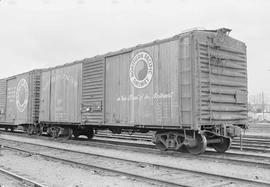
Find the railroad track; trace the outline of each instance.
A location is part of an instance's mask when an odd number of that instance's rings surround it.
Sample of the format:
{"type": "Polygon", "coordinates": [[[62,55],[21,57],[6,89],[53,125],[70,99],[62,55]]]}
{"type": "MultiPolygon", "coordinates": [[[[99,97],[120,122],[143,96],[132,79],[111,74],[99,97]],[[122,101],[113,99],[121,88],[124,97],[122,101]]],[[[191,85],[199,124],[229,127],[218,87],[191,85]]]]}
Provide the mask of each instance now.
{"type": "MultiPolygon", "coordinates": [[[[233,140],[230,150],[231,149],[239,150],[240,149],[248,151],[261,152],[265,152],[270,153],[270,137],[264,137],[256,136],[245,135],[242,139],[242,145],[240,145],[240,140],[241,139],[237,138],[233,140]]],[[[110,131],[106,130],[101,130],[103,131],[98,131],[95,135],[95,137],[104,138],[106,138],[118,140],[132,140],[140,142],[152,142],[152,134],[150,133],[143,134],[141,133],[128,134],[128,132],[124,132],[121,134],[112,134],[110,131]]],[[[13,133],[22,133],[22,131],[14,131],[13,133]]],[[[5,132],[6,133],[11,133],[13,132],[5,132]]]]}
{"type": "MultiPolygon", "coordinates": [[[[97,133],[98,134],[120,136],[128,136],[132,138],[144,139],[147,140],[151,141],[152,135],[153,137],[153,133],[149,132],[147,133],[136,133],[138,132],[133,133],[123,132],[120,134],[112,134],[111,131],[107,130],[98,130],[97,133]]],[[[270,136],[247,135],[242,135],[243,141],[245,140],[248,141],[265,142],[265,141],[270,142],[270,136]]],[[[238,137],[233,140],[235,141],[239,141],[240,138],[238,137]]]]}
{"type": "Polygon", "coordinates": [[[222,154],[215,152],[214,150],[208,149],[203,154],[199,155],[192,155],[188,153],[178,152],[172,151],[171,153],[170,151],[162,152],[161,151],[156,149],[154,145],[151,145],[136,143],[113,141],[112,141],[106,138],[107,139],[95,139],[91,142],[91,146],[102,147],[118,149],[138,151],[147,153],[158,154],[166,154],[171,156],[178,157],[195,158],[203,160],[207,160],[211,161],[212,160],[223,161],[229,163],[233,163],[247,165],[254,167],[260,167],[270,169],[270,155],[268,156],[258,155],[257,153],[245,152],[231,152],[229,151],[222,154]]]}
{"type": "MultiPolygon", "coordinates": [[[[233,184],[237,186],[270,186],[270,182],[265,181],[242,178],[231,176],[220,175],[218,174],[186,169],[177,167],[173,167],[165,165],[162,165],[150,162],[144,162],[116,157],[106,156],[99,154],[95,154],[78,151],[62,148],[26,142],[16,141],[12,140],[8,140],[1,138],[1,141],[5,149],[26,153],[32,155],[37,155],[49,159],[59,161],[70,164],[82,167],[89,169],[94,169],[112,173],[119,175],[123,175],[127,177],[141,181],[146,181],[152,184],[158,184],[167,186],[196,186],[199,184],[203,184],[202,182],[208,181],[214,186],[224,186],[228,185],[233,184]],[[188,177],[188,176],[198,180],[192,185],[192,182],[187,185],[187,181],[183,180],[178,180],[179,178],[182,179],[188,177]],[[153,172],[151,168],[154,168],[156,175],[148,174],[153,172]],[[131,165],[135,166],[135,171],[130,169],[131,165]],[[198,181],[199,179],[203,179],[202,181],[198,181]],[[120,164],[122,167],[118,168],[120,164]],[[122,166],[127,166],[126,168],[122,166]]],[[[208,183],[204,185],[209,185],[208,183]]]]}
{"type": "MultiPolygon", "coordinates": [[[[254,139],[251,137],[247,136],[242,138],[242,146],[241,148],[240,140],[239,138],[233,140],[231,147],[231,149],[243,149],[248,151],[265,152],[270,152],[270,137],[268,138],[261,138],[255,137],[254,139]]],[[[133,135],[125,134],[126,133],[120,134],[114,134],[107,132],[98,132],[98,133],[94,135],[97,137],[117,139],[131,140],[140,141],[151,142],[152,140],[152,136],[148,134],[146,135],[136,135],[138,134],[133,135]]]]}
{"type": "MultiPolygon", "coordinates": [[[[120,150],[118,149],[124,150],[129,150],[137,152],[137,151],[156,154],[163,154],[165,153],[155,148],[155,145],[147,141],[130,141],[125,138],[123,139],[111,138],[108,136],[102,137],[104,136],[96,136],[93,140],[89,141],[86,139],[81,138],[77,139],[70,140],[60,139],[51,139],[50,137],[42,136],[29,136],[25,134],[18,132],[20,133],[12,133],[11,135],[21,136],[24,137],[38,139],[42,139],[54,141],[63,142],[69,144],[84,145],[88,146],[101,147],[120,150]]],[[[229,150],[225,153],[221,154],[214,151],[208,148],[204,154],[195,156],[197,158],[203,157],[203,159],[209,159],[209,160],[213,159],[224,160],[224,161],[229,160],[230,162],[247,164],[252,165],[256,167],[259,166],[265,168],[269,168],[270,161],[268,156],[257,155],[257,152],[253,153],[254,149],[252,149],[252,152],[246,152],[246,147],[244,147],[244,151],[240,152],[233,152],[229,150]]],[[[165,154],[166,154],[177,157],[181,157],[185,156],[188,157],[192,157],[192,155],[184,153],[166,151],[165,154]]],[[[6,133],[9,134],[11,133],[6,133]]]]}
{"type": "MultiPolygon", "coordinates": [[[[151,143],[151,134],[147,133],[146,135],[144,134],[138,134],[130,135],[126,133],[120,134],[113,134],[109,132],[105,131],[105,132],[101,131],[96,134],[93,140],[89,141],[88,142],[93,145],[97,142],[109,144],[111,146],[116,146],[119,148],[117,145],[133,147],[141,148],[143,147],[147,148],[156,149],[154,144],[151,143]],[[129,142],[124,142],[127,141],[129,142]]],[[[243,139],[242,147],[242,151],[248,151],[258,153],[260,152],[265,153],[270,153],[270,137],[250,136],[245,136],[243,139]]],[[[240,144],[239,139],[234,139],[231,148],[231,150],[239,150],[240,148],[240,144]]],[[[12,132],[2,132],[5,134],[12,134],[20,136],[29,137],[31,137],[26,134],[25,134],[21,131],[16,131],[12,132]]],[[[77,140],[82,140],[82,142],[77,144],[88,144],[83,140],[87,140],[86,139],[80,138],[77,140]]],[[[49,140],[49,137],[30,136],[33,138],[48,138],[49,140]]],[[[59,139],[55,141],[63,141],[60,137],[59,139]]]]}
{"type": "MultiPolygon", "coordinates": [[[[39,182],[35,181],[35,179],[31,179],[30,177],[27,177],[21,174],[17,174],[19,173],[13,171],[8,168],[4,167],[5,166],[0,165],[0,173],[5,176],[7,176],[11,178],[17,183],[19,183],[19,185],[23,186],[40,187],[47,187],[47,185],[45,184],[43,184],[39,182]]],[[[0,185],[1,187],[1,182],[0,185]]]]}

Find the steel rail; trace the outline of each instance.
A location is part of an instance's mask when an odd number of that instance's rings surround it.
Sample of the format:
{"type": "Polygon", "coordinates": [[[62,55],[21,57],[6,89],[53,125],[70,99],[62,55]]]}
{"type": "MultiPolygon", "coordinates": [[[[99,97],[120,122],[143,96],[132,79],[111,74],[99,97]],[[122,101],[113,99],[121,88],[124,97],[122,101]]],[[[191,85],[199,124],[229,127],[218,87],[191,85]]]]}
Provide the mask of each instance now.
{"type": "Polygon", "coordinates": [[[10,177],[16,180],[17,181],[18,181],[29,186],[38,187],[48,187],[47,185],[43,184],[42,184],[31,179],[29,179],[23,176],[21,176],[4,168],[3,166],[0,166],[0,173],[2,173],[2,174],[10,177]]]}

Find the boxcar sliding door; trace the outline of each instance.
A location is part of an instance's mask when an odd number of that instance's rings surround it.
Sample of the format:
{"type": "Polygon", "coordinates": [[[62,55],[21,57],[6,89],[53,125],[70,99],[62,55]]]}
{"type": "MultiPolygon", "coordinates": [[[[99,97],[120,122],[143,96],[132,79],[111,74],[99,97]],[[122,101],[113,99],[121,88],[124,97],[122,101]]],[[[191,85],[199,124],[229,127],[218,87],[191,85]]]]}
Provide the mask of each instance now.
{"type": "Polygon", "coordinates": [[[104,123],[104,87],[105,81],[104,69],[105,67],[104,58],[100,59],[88,59],[83,62],[83,69],[82,92],[82,123],[86,125],[99,125],[104,123]]]}

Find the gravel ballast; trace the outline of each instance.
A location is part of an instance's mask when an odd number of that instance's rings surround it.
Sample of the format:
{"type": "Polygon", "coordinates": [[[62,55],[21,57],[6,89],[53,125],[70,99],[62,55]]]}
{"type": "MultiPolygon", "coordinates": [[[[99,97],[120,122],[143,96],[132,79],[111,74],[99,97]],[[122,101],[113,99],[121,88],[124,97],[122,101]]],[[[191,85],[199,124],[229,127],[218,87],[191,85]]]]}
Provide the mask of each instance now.
{"type": "MultiPolygon", "coordinates": [[[[16,140],[23,141],[31,143],[36,143],[56,147],[69,149],[78,151],[91,153],[104,155],[111,156],[144,162],[149,162],[155,164],[165,165],[193,170],[206,172],[228,176],[258,180],[270,182],[269,169],[254,167],[250,167],[241,165],[226,163],[221,163],[215,160],[209,161],[191,158],[172,157],[166,154],[160,155],[156,155],[148,153],[144,153],[131,151],[127,151],[101,148],[81,145],[75,145],[44,140],[27,138],[18,137],[6,135],[0,135],[3,138],[16,140]]],[[[63,171],[67,171],[66,168],[63,170],[53,170],[50,172],[57,173],[63,171]]],[[[30,168],[38,168],[38,166],[33,166],[30,168]]],[[[50,168],[58,168],[47,165],[50,168]]],[[[84,179],[83,175],[77,174],[84,179]]],[[[61,178],[64,180],[65,176],[61,178]]],[[[106,181],[108,178],[106,176],[106,181]]],[[[105,182],[101,180],[100,182],[105,182]]]]}

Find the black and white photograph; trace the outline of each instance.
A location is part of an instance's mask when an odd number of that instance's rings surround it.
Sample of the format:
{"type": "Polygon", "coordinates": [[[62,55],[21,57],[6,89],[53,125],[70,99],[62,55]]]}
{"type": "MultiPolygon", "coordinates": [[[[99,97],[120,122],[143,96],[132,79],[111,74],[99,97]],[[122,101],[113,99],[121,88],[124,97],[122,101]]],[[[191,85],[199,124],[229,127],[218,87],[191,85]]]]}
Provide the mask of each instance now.
{"type": "Polygon", "coordinates": [[[93,0],[0,0],[0,187],[270,187],[270,10],[270,1],[265,0],[93,0]]]}

